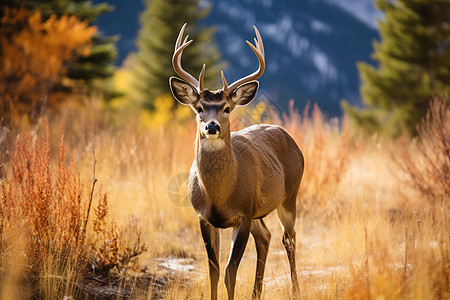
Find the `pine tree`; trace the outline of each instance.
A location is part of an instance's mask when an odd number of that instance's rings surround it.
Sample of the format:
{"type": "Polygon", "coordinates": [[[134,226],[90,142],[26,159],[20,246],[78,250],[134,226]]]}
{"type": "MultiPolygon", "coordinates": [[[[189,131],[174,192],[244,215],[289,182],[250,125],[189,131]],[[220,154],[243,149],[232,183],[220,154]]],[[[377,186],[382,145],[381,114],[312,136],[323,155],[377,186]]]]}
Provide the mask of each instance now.
{"type": "Polygon", "coordinates": [[[132,57],[134,65],[132,72],[133,80],[139,99],[133,99],[148,109],[153,109],[153,102],[156,97],[169,93],[168,78],[175,74],[172,67],[171,61],[177,36],[183,24],[188,23],[186,31],[194,41],[183,53],[182,63],[184,69],[195,77],[199,75],[203,64],[206,64],[205,84],[208,88],[216,87],[220,80],[220,71],[225,65],[219,62],[220,54],[215,46],[213,36],[214,28],[203,28],[199,26],[199,21],[210,13],[210,8],[201,6],[201,0],[146,0],[147,7],[140,17],[141,25],[137,43],[139,51],[132,57]]]}
{"type": "Polygon", "coordinates": [[[374,42],[374,53],[373,58],[379,63],[376,67],[366,63],[359,63],[358,67],[362,81],[361,93],[363,102],[367,107],[361,110],[344,103],[344,108],[350,115],[356,124],[364,128],[369,132],[383,132],[393,135],[398,135],[405,129],[411,133],[415,133],[416,126],[426,114],[427,108],[432,97],[439,96],[449,92],[450,84],[450,0],[377,0],[376,4],[379,9],[384,12],[384,20],[378,22],[381,38],[381,42],[374,42]]]}
{"type": "MultiPolygon", "coordinates": [[[[94,79],[103,79],[111,77],[114,71],[114,63],[116,59],[117,51],[115,45],[115,37],[103,37],[97,33],[92,46],[90,55],[85,57],[81,56],[69,66],[69,70],[67,76],[72,79],[80,80],[89,86],[97,86],[94,79]]],[[[3,16],[5,8],[24,8],[31,11],[38,10],[42,13],[44,20],[53,15],[60,17],[63,15],[75,16],[82,21],[93,23],[98,16],[111,10],[111,6],[105,3],[94,5],[91,0],[29,0],[25,1],[21,0],[6,0],[0,7],[0,17],[3,16]]]]}

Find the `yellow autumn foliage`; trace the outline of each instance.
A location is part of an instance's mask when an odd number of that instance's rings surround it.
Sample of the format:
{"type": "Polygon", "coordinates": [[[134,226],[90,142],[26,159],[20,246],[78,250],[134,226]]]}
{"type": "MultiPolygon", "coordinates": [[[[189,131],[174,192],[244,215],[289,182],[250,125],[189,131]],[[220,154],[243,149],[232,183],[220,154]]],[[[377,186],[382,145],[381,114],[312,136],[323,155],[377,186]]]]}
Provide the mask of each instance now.
{"type": "Polygon", "coordinates": [[[155,128],[167,126],[171,121],[175,124],[182,124],[189,120],[194,119],[194,114],[190,108],[186,106],[180,105],[174,102],[172,95],[168,94],[164,94],[154,99],[154,110],[150,111],[148,110],[142,109],[139,115],[139,124],[145,128],[155,128]]]}

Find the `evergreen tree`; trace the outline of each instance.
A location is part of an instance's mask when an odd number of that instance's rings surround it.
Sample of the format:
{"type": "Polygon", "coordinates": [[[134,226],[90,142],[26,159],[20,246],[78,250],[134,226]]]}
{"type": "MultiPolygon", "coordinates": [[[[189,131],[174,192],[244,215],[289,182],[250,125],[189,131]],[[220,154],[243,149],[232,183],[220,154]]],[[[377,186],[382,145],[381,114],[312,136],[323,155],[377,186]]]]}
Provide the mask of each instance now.
{"type": "Polygon", "coordinates": [[[414,134],[416,125],[425,116],[429,102],[433,96],[440,96],[449,92],[450,82],[450,0],[377,0],[376,4],[379,9],[384,12],[384,20],[378,22],[381,38],[381,42],[374,42],[374,53],[373,57],[378,63],[377,67],[364,63],[359,63],[358,67],[362,81],[361,93],[363,102],[367,107],[363,109],[351,107],[345,102],[343,106],[357,124],[370,132],[380,131],[393,135],[399,135],[404,128],[414,134]]]}
{"type": "Polygon", "coordinates": [[[152,109],[154,98],[164,94],[169,93],[168,78],[174,74],[171,61],[177,36],[183,24],[188,23],[185,34],[195,41],[183,52],[182,64],[184,69],[195,77],[199,75],[203,64],[206,64],[205,81],[205,86],[216,88],[220,80],[220,71],[225,65],[219,62],[221,56],[214,43],[214,28],[203,28],[199,26],[199,21],[210,13],[210,7],[202,7],[201,0],[146,0],[147,7],[140,17],[141,25],[137,43],[138,51],[132,58],[134,65],[132,71],[133,80],[139,99],[134,99],[148,109],[152,109]]]}
{"type": "MultiPolygon", "coordinates": [[[[98,86],[94,79],[103,79],[111,77],[114,71],[114,64],[117,53],[114,37],[102,37],[98,32],[94,38],[94,42],[91,48],[91,54],[85,57],[81,56],[70,65],[67,76],[70,78],[83,81],[89,86],[98,86]]],[[[23,7],[30,10],[40,10],[44,19],[54,15],[59,17],[63,15],[75,16],[82,21],[87,21],[92,24],[99,15],[109,11],[113,8],[105,3],[94,5],[91,0],[29,0],[25,1],[21,0],[6,0],[0,7],[0,17],[2,17],[4,12],[4,8],[18,8],[23,7]]]]}

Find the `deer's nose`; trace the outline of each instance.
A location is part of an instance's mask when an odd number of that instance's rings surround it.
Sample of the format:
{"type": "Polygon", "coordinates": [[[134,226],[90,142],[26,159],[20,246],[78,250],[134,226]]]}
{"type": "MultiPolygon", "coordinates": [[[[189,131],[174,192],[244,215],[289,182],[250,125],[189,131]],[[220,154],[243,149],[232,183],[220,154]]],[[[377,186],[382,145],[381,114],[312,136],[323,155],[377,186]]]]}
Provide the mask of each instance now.
{"type": "Polygon", "coordinates": [[[207,124],[205,129],[208,134],[215,134],[220,133],[220,126],[214,122],[211,122],[207,124]]]}

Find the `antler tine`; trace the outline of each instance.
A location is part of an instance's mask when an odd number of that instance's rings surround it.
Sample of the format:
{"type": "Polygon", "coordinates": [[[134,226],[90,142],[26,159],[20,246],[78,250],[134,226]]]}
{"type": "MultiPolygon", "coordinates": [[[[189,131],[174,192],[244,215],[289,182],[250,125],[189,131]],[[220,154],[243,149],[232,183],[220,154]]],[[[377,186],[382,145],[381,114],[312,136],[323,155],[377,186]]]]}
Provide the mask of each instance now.
{"type": "Polygon", "coordinates": [[[225,78],[223,70],[221,72],[221,76],[223,84],[223,90],[227,90],[228,89],[228,85],[225,78]]]}
{"type": "MultiPolygon", "coordinates": [[[[258,48],[262,54],[263,58],[265,57],[263,41],[258,29],[257,28],[256,26],[253,26],[256,34],[257,36],[258,43],[257,44],[258,44],[258,48]]],[[[256,43],[256,41],[254,42],[256,43]]]]}
{"type": "Polygon", "coordinates": [[[187,35],[183,42],[183,37],[185,28],[187,24],[186,22],[182,27],[178,36],[177,40],[175,44],[175,48],[174,53],[172,59],[172,64],[175,71],[178,75],[196,88],[200,92],[203,88],[203,83],[205,68],[204,64],[198,81],[190,74],[183,69],[181,65],[181,58],[183,50],[193,42],[193,40],[188,40],[189,35],[187,35]]]}
{"type": "Polygon", "coordinates": [[[177,38],[177,40],[175,46],[175,52],[181,45],[181,43],[185,28],[187,24],[186,22],[182,27],[177,38]]]}
{"type": "Polygon", "coordinates": [[[203,87],[204,75],[206,66],[207,65],[203,64],[202,70],[201,70],[199,78],[199,91],[201,91],[205,88],[203,87]]]}
{"type": "Polygon", "coordinates": [[[265,68],[264,47],[262,39],[258,29],[254,25],[255,33],[256,33],[255,46],[247,40],[246,42],[257,56],[259,61],[259,68],[255,72],[234,82],[228,86],[223,72],[222,70],[221,74],[223,85],[223,89],[228,95],[232,92],[239,86],[247,82],[255,80],[261,76],[264,72],[265,68]]]}

